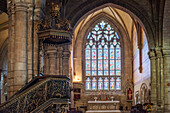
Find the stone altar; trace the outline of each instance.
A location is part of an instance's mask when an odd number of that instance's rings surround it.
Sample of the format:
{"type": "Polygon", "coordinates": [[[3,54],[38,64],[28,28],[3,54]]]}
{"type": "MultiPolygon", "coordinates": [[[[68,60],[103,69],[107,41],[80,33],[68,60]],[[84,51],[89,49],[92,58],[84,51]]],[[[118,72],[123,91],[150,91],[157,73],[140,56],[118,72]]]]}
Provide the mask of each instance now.
{"type": "Polygon", "coordinates": [[[100,112],[107,113],[114,113],[112,112],[117,113],[119,113],[120,112],[119,107],[119,105],[120,101],[88,101],[88,105],[87,109],[89,109],[85,112],[88,113],[102,113],[100,112]]]}

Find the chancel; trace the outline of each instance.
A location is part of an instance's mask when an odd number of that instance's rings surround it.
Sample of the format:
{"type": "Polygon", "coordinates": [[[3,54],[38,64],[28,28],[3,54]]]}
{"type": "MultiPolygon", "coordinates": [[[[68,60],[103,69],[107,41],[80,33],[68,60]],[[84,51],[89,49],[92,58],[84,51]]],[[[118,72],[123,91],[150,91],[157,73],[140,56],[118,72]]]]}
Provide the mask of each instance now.
{"type": "Polygon", "coordinates": [[[170,10],[170,0],[1,0],[0,3],[0,113],[122,113],[134,113],[138,112],[143,113],[147,112],[158,113],[170,113],[170,10]]]}

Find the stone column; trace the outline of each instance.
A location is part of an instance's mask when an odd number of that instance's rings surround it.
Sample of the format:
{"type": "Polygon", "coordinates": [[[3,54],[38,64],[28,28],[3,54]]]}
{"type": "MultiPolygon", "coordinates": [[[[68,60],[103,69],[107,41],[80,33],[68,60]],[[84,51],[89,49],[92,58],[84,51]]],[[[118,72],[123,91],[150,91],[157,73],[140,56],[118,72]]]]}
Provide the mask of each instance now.
{"type": "Polygon", "coordinates": [[[49,60],[47,52],[47,50],[45,50],[44,57],[44,75],[48,75],[49,71],[49,60]]]}
{"type": "Polygon", "coordinates": [[[164,83],[162,83],[164,87],[164,113],[170,113],[170,61],[169,63],[170,59],[170,49],[163,49],[163,57],[164,61],[163,65],[164,67],[164,83]]]}
{"type": "Polygon", "coordinates": [[[69,76],[69,58],[70,54],[69,45],[65,45],[64,47],[63,56],[63,75],[70,77],[69,76]]]}
{"type": "Polygon", "coordinates": [[[16,92],[24,86],[26,82],[27,71],[26,64],[27,66],[26,58],[27,60],[26,51],[26,46],[27,31],[28,33],[27,28],[28,23],[27,16],[28,18],[28,13],[27,11],[28,7],[26,3],[22,2],[23,3],[17,3],[15,4],[16,8],[15,9],[15,40],[14,45],[15,49],[14,66],[14,93],[16,92]]]}
{"type": "Polygon", "coordinates": [[[157,84],[156,80],[157,82],[156,69],[156,55],[154,50],[150,51],[149,53],[151,64],[151,101],[153,104],[153,111],[155,112],[156,111],[157,103],[157,84]]]}
{"type": "Polygon", "coordinates": [[[9,26],[8,31],[9,35],[7,36],[9,36],[8,45],[8,77],[7,75],[8,79],[7,78],[8,85],[8,89],[7,87],[8,93],[8,98],[12,96],[14,92],[13,91],[14,77],[13,73],[14,63],[14,36],[15,32],[14,28],[15,22],[15,15],[14,4],[10,3],[9,6],[8,12],[9,26]]]}
{"type": "Polygon", "coordinates": [[[48,75],[56,75],[56,47],[54,46],[49,46],[48,48],[49,62],[50,66],[49,64],[49,71],[48,75]]]}
{"type": "Polygon", "coordinates": [[[58,46],[57,49],[57,75],[63,75],[63,47],[62,46],[58,46]]]}
{"type": "Polygon", "coordinates": [[[162,63],[163,65],[162,59],[163,61],[162,56],[162,52],[161,48],[157,47],[155,50],[156,54],[156,71],[157,75],[156,73],[157,79],[156,78],[157,85],[156,89],[157,87],[157,111],[161,112],[163,110],[162,107],[163,109],[162,103],[163,105],[163,99],[162,101],[163,98],[161,97],[165,96],[161,93],[163,93],[162,80],[163,80],[162,76],[163,78],[162,71],[162,63]]]}

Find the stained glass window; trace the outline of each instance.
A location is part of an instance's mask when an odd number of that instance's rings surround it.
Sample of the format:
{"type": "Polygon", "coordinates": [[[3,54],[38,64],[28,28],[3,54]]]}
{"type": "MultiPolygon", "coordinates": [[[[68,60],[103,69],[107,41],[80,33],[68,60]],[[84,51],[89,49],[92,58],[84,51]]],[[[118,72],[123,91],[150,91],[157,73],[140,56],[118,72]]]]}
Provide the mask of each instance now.
{"type": "Polygon", "coordinates": [[[97,88],[96,78],[94,77],[92,81],[92,90],[96,90],[97,88]]]}
{"type": "Polygon", "coordinates": [[[100,77],[98,81],[98,90],[102,90],[103,88],[103,81],[101,77],[100,77]]]}
{"type": "Polygon", "coordinates": [[[99,90],[110,90],[112,91],[117,90],[121,90],[121,48],[120,41],[119,37],[117,33],[111,25],[104,21],[102,21],[95,25],[95,26],[92,30],[88,35],[86,39],[85,54],[85,62],[86,90],[90,91],[99,90]]]}
{"type": "Polygon", "coordinates": [[[91,88],[91,79],[90,81],[89,76],[86,81],[86,90],[90,90],[91,88]]]}

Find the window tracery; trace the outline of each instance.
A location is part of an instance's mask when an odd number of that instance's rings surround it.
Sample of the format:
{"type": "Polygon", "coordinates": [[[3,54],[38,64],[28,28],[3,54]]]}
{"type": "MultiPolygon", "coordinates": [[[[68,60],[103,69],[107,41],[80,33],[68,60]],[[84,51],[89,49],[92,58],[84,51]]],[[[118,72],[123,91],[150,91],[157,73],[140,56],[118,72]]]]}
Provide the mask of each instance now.
{"type": "Polygon", "coordinates": [[[102,20],[101,22],[97,23],[93,29],[92,30],[88,35],[86,39],[85,54],[85,62],[86,90],[90,91],[97,90],[121,90],[121,49],[120,40],[118,35],[116,31],[111,26],[111,25],[106,22],[102,20]]]}

